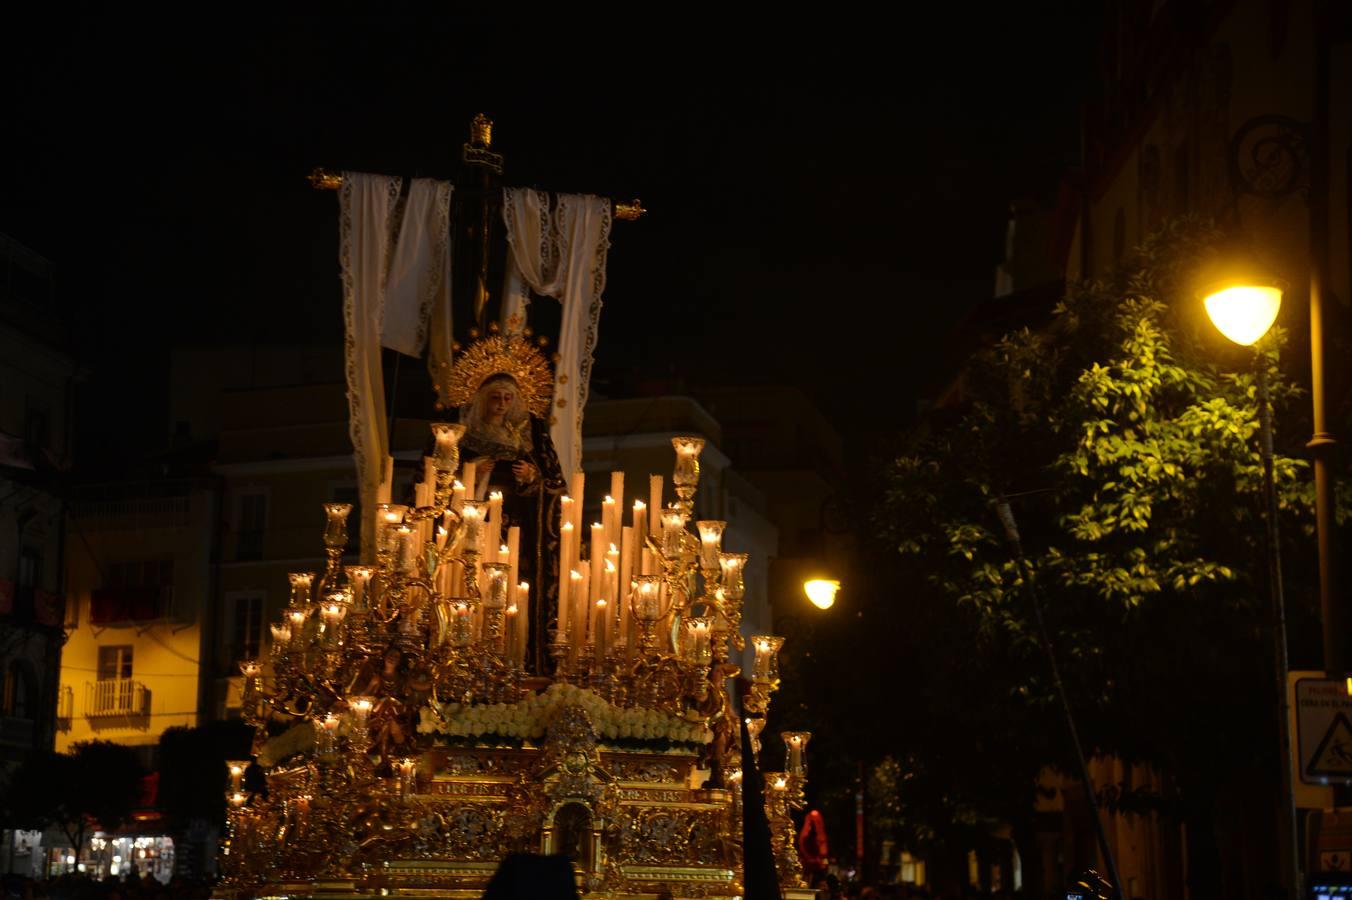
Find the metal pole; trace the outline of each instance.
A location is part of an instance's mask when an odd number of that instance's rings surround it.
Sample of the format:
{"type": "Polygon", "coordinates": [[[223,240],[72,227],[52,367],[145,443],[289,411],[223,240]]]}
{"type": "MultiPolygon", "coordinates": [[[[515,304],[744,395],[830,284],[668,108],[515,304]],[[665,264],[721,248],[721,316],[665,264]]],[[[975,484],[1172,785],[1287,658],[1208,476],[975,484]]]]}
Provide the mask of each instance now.
{"type": "Polygon", "coordinates": [[[1285,870],[1283,880],[1292,888],[1292,898],[1303,898],[1300,860],[1298,854],[1297,820],[1291,773],[1291,740],[1289,724],[1288,676],[1289,668],[1283,581],[1279,537],[1278,505],[1275,486],[1270,396],[1266,360],[1259,354],[1257,359],[1260,394],[1261,454],[1264,476],[1265,509],[1268,581],[1273,620],[1274,657],[1278,694],[1280,761],[1283,821],[1279,830],[1282,845],[1281,862],[1285,870]]]}
{"type": "Polygon", "coordinates": [[[1310,171],[1308,203],[1309,217],[1309,307],[1311,354],[1311,395],[1313,410],[1313,435],[1307,446],[1312,453],[1316,496],[1316,510],[1324,664],[1326,678],[1342,679],[1344,671],[1340,607],[1337,596],[1335,551],[1334,480],[1331,463],[1336,441],[1327,428],[1324,346],[1324,299],[1328,242],[1328,125],[1330,55],[1325,1],[1314,0],[1313,107],[1308,146],[1310,171]]]}
{"type": "Polygon", "coordinates": [[[1053,684],[1071,740],[1085,798],[1094,822],[1098,844],[1109,874],[1113,895],[1118,900],[1123,900],[1122,888],[1115,861],[1107,836],[1073,716],[1064,689],[1050,636],[1046,628],[1033,569],[1024,554],[1018,529],[1011,507],[1005,498],[1001,497],[997,505],[997,512],[1031,598],[1040,642],[1047,659],[1053,684]]]}

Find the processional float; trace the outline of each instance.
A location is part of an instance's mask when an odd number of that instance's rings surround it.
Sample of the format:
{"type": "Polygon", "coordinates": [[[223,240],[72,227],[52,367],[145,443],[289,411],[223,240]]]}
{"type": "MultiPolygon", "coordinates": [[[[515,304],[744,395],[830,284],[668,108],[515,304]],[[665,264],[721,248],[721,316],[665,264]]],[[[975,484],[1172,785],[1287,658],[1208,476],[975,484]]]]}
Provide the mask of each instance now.
{"type": "MultiPolygon", "coordinates": [[[[692,521],[704,439],[676,436],[669,503],[661,476],[651,476],[644,498],[626,506],[622,473],[613,473],[600,518],[582,534],[583,475],[573,474],[549,530],[557,536],[558,590],[547,599],[521,580],[520,534],[504,525],[501,496],[472,499],[473,462],[461,462],[462,424],[432,423],[432,450],[410,505],[382,504],[362,521],[377,530],[373,565],[344,565],[350,504],[324,504],[323,571],[292,573],[289,605],[272,630],[269,654],[243,663],[243,718],[255,728],[254,759],[229,762],[228,821],[218,898],[479,897],[502,859],[515,852],[567,854],[573,861],[582,892],[601,897],[738,897],[744,893],[743,842],[743,717],[757,754],[770,698],[779,685],[777,658],[783,638],[756,634],[749,693],[738,704],[730,686],[746,641],[740,633],[746,555],[722,549],[723,521],[692,521]],[[551,603],[545,671],[535,671],[528,650],[532,603],[551,603]]],[[[784,733],[785,769],[764,774],[764,802],[780,884],[786,897],[807,897],[790,811],[802,807],[809,733],[784,733]]],[[[529,377],[549,366],[527,335],[492,331],[471,347],[477,365],[529,377]]]]}

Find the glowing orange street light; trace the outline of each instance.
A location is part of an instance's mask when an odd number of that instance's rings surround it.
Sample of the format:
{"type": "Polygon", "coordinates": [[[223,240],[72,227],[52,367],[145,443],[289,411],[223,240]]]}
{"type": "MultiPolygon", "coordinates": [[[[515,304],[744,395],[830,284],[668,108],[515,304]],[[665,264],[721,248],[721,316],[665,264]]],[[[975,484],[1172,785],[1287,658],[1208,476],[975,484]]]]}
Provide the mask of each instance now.
{"type": "Polygon", "coordinates": [[[1204,298],[1204,304],[1208,315],[1221,333],[1235,343],[1246,346],[1253,344],[1269,331],[1276,318],[1282,302],[1282,289],[1274,285],[1243,283],[1234,283],[1219,286],[1204,298]]]}
{"type": "Polygon", "coordinates": [[[841,586],[840,580],[830,579],[813,579],[804,582],[804,591],[810,602],[818,608],[824,610],[829,609],[834,603],[836,594],[841,586]]]}

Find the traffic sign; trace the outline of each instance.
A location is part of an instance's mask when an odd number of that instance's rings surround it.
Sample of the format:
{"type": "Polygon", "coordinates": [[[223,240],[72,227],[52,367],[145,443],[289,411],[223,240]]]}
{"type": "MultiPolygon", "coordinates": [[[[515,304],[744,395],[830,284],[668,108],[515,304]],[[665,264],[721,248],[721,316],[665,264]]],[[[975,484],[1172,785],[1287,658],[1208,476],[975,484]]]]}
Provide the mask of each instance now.
{"type": "Polygon", "coordinates": [[[1295,685],[1295,698],[1299,765],[1298,770],[1301,781],[1308,784],[1352,783],[1352,700],[1345,681],[1319,678],[1299,678],[1295,685]]]}

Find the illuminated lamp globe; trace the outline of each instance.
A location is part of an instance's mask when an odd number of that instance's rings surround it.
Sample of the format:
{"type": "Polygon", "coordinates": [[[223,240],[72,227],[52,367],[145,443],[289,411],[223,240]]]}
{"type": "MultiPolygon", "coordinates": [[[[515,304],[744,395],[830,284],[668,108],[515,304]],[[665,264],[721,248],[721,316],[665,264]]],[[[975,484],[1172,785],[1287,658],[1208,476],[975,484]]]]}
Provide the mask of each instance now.
{"type": "Polygon", "coordinates": [[[820,609],[825,610],[830,608],[834,603],[836,594],[840,587],[840,581],[832,579],[813,579],[804,582],[804,590],[811,603],[820,609]]]}
{"type": "Polygon", "coordinates": [[[1276,319],[1282,300],[1282,288],[1270,284],[1248,283],[1219,285],[1205,296],[1204,305],[1209,317],[1221,333],[1233,342],[1245,346],[1252,345],[1266,334],[1276,319]]]}

